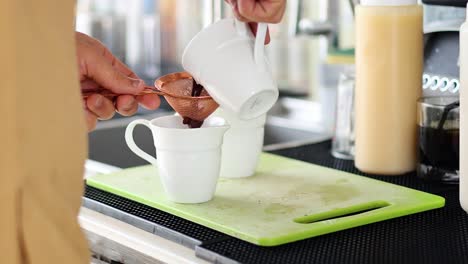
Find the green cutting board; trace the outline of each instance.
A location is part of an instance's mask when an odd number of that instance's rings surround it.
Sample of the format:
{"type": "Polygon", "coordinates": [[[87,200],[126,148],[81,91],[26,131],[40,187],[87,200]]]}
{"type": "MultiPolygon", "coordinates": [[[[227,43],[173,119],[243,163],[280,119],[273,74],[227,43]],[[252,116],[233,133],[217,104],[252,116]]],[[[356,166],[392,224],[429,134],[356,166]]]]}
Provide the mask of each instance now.
{"type": "Polygon", "coordinates": [[[270,154],[262,154],[256,175],[250,178],[236,179],[220,179],[214,199],[209,202],[201,204],[178,204],[167,200],[158,177],[157,169],[152,166],[146,166],[127,169],[111,174],[96,175],[87,179],[87,184],[161,210],[252,243],[263,246],[273,246],[350,228],[432,209],[443,207],[445,202],[444,198],[430,194],[352,174],[270,154]]]}

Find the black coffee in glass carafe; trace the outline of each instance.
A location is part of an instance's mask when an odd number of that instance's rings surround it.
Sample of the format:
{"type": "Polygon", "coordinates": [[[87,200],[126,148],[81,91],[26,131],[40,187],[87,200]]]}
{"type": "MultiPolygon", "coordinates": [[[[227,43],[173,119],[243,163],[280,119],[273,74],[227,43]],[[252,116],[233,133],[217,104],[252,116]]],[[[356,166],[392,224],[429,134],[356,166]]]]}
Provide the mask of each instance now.
{"type": "Polygon", "coordinates": [[[418,105],[418,112],[419,152],[418,177],[430,181],[441,181],[447,183],[458,183],[459,173],[459,102],[457,97],[432,97],[419,100],[418,105]]]}

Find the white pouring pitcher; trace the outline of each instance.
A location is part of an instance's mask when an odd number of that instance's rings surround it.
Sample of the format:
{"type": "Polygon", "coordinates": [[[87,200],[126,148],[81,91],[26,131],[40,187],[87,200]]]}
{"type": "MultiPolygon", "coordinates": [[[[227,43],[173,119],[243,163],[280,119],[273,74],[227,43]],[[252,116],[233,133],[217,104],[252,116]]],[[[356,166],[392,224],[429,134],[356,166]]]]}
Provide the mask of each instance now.
{"type": "Polygon", "coordinates": [[[191,74],[197,82],[203,86],[220,106],[238,115],[239,119],[246,120],[256,118],[266,113],[275,103],[279,94],[277,85],[272,76],[268,61],[265,56],[264,43],[267,31],[267,23],[258,23],[257,38],[254,37],[248,25],[233,18],[220,20],[204,29],[195,36],[186,47],[182,57],[182,64],[185,70],[191,74]]]}

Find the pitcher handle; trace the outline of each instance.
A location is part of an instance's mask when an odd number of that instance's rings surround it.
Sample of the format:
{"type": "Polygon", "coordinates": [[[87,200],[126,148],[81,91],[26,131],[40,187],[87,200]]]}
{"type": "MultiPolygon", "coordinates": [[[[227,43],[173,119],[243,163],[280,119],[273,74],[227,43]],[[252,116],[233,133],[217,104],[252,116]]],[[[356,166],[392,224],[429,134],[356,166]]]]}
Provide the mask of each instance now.
{"type": "MultiPolygon", "coordinates": [[[[264,45],[267,34],[268,23],[258,23],[256,36],[254,48],[254,59],[259,68],[263,70],[266,69],[265,60],[265,49],[264,45]]],[[[248,37],[250,36],[248,31],[249,29],[247,23],[239,21],[237,18],[234,18],[234,22],[236,30],[238,35],[248,37]]]]}
{"type": "Polygon", "coordinates": [[[137,119],[139,120],[132,121],[127,127],[125,133],[125,139],[128,146],[135,154],[145,160],[154,165],[156,165],[157,161],[154,157],[150,155],[137,146],[134,140],[133,135],[134,128],[138,125],[143,125],[147,127],[151,130],[151,125],[149,121],[147,120],[141,119],[137,119]]]}
{"type": "Polygon", "coordinates": [[[267,33],[268,24],[266,23],[258,23],[254,51],[254,58],[257,65],[259,67],[264,70],[265,68],[266,70],[265,59],[265,41],[267,33]]]}

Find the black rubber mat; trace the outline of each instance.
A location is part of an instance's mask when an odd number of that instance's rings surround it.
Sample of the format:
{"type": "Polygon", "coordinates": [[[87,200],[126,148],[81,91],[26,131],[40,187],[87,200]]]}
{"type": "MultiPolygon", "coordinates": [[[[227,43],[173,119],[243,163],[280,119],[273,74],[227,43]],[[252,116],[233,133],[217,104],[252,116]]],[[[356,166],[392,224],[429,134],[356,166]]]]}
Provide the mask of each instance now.
{"type": "Polygon", "coordinates": [[[86,186],[84,197],[112,207],[126,213],[137,216],[148,221],[155,223],[159,226],[167,228],[197,240],[200,244],[204,242],[208,242],[214,240],[216,241],[221,238],[226,237],[224,234],[219,232],[180,218],[170,214],[119,196],[95,188],[90,186],[86,186]]]}
{"type": "Polygon", "coordinates": [[[458,200],[458,186],[424,182],[416,178],[414,173],[400,176],[375,176],[362,174],[353,166],[353,162],[334,159],[330,154],[330,141],[317,144],[272,152],[273,153],[309,162],[358,174],[440,195],[446,198],[446,204],[444,208],[359,227],[297,242],[270,248],[257,246],[231,237],[160,211],[96,189],[87,186],[86,197],[105,203],[114,207],[194,237],[202,242],[197,251],[197,255],[212,260],[223,262],[235,261],[245,263],[362,263],[468,263],[468,215],[460,208],[458,200]]]}
{"type": "Polygon", "coordinates": [[[318,144],[277,151],[274,153],[297,159],[370,177],[440,195],[446,198],[446,204],[444,208],[359,227],[285,245],[271,248],[259,247],[237,239],[233,239],[209,245],[201,246],[207,250],[243,263],[398,263],[468,263],[468,216],[461,208],[458,201],[458,185],[447,185],[435,183],[426,183],[415,177],[415,173],[399,176],[373,176],[360,173],[354,166],[352,161],[347,161],[335,159],[330,155],[330,141],[318,144]]]}

